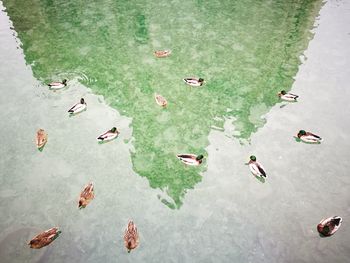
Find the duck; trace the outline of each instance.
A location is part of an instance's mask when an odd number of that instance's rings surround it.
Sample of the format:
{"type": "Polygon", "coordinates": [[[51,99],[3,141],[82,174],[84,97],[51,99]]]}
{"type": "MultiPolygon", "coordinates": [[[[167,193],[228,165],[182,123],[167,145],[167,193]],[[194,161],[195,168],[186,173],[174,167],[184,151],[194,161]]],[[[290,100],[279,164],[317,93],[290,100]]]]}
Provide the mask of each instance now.
{"type": "Polygon", "coordinates": [[[124,244],[128,252],[129,254],[131,250],[136,248],[139,244],[139,236],[138,231],[136,226],[132,220],[129,220],[127,227],[125,231],[124,238],[124,244]]]}
{"type": "Polygon", "coordinates": [[[33,238],[28,244],[31,247],[29,248],[39,249],[43,247],[48,245],[58,237],[61,232],[58,227],[54,227],[41,233],[33,238]]]}
{"type": "Polygon", "coordinates": [[[298,138],[304,142],[309,143],[321,143],[322,139],[321,137],[310,132],[306,132],[305,130],[300,130],[297,135],[298,138]]]}
{"type": "Polygon", "coordinates": [[[203,160],[204,156],[202,155],[198,155],[198,156],[194,154],[180,154],[176,155],[178,159],[182,161],[184,164],[193,166],[197,166],[201,164],[203,160]]]}
{"type": "Polygon", "coordinates": [[[113,127],[113,128],[102,134],[96,139],[101,142],[104,141],[109,141],[114,139],[118,136],[120,132],[118,131],[116,127],[113,127]]]}
{"type": "Polygon", "coordinates": [[[56,90],[61,89],[67,86],[67,79],[65,79],[61,82],[52,82],[47,85],[51,88],[50,89],[56,90]]]}
{"type": "Polygon", "coordinates": [[[94,186],[92,182],[90,182],[85,186],[83,190],[80,194],[79,202],[78,207],[79,208],[85,208],[94,198],[94,186]]]}
{"type": "Polygon", "coordinates": [[[292,102],[296,102],[298,97],[300,96],[290,93],[288,93],[284,90],[282,90],[282,91],[278,93],[279,98],[285,101],[292,102]]]}
{"type": "Polygon", "coordinates": [[[184,79],[183,79],[185,83],[191,86],[196,87],[202,86],[204,83],[204,79],[202,78],[186,78],[184,79]]]}
{"type": "Polygon", "coordinates": [[[36,143],[37,147],[39,150],[43,148],[46,143],[48,139],[48,135],[47,134],[44,130],[45,129],[39,129],[37,132],[36,139],[36,143]]]}
{"type": "Polygon", "coordinates": [[[267,177],[264,167],[259,163],[254,155],[250,156],[250,159],[248,163],[250,170],[251,171],[253,175],[263,177],[267,177]]]}
{"type": "Polygon", "coordinates": [[[155,98],[156,102],[159,106],[166,107],[167,105],[167,101],[164,97],[159,94],[155,93],[155,98]]]}
{"type": "Polygon", "coordinates": [[[157,58],[162,58],[167,57],[171,54],[171,50],[157,50],[159,51],[155,51],[154,54],[157,58]]]}
{"type": "Polygon", "coordinates": [[[81,98],[79,103],[78,103],[71,107],[68,111],[69,114],[73,115],[81,112],[87,108],[87,104],[84,99],[85,98],[81,98]]]}
{"type": "Polygon", "coordinates": [[[338,216],[334,216],[326,219],[322,219],[318,225],[317,224],[317,229],[319,233],[323,236],[330,236],[334,234],[339,228],[340,227],[342,222],[342,218],[338,216]]]}

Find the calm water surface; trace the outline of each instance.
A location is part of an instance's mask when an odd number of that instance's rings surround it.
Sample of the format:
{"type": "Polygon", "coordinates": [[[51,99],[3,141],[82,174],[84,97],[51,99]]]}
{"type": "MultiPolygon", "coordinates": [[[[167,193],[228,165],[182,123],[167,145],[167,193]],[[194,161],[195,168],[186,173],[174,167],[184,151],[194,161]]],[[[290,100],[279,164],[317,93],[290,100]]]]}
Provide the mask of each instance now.
{"type": "Polygon", "coordinates": [[[201,179],[200,173],[206,169],[206,164],[199,168],[185,168],[174,156],[179,153],[206,154],[204,149],[208,144],[208,134],[212,128],[222,129],[226,118],[234,117],[235,137],[245,140],[265,122],[263,117],[277,101],[276,93],[282,89],[290,89],[299,64],[299,58],[311,37],[310,31],[321,4],[321,0],[223,1],[114,1],[108,0],[98,1],[4,0],[4,5],[22,44],[27,64],[31,65],[35,77],[44,83],[53,80],[79,78],[81,82],[98,94],[102,94],[109,104],[126,116],[132,118],[133,142],[132,162],[134,171],[139,175],[147,178],[151,187],[161,189],[165,194],[160,200],[170,208],[181,208],[187,190],[194,188],[201,179]],[[193,76],[202,77],[207,83],[201,88],[191,88],[183,83],[182,78],[193,76]],[[169,106],[164,110],[154,103],[154,92],[160,93],[169,100],[169,106]],[[172,56],[159,60],[153,56],[153,50],[172,49],[172,56]]]}

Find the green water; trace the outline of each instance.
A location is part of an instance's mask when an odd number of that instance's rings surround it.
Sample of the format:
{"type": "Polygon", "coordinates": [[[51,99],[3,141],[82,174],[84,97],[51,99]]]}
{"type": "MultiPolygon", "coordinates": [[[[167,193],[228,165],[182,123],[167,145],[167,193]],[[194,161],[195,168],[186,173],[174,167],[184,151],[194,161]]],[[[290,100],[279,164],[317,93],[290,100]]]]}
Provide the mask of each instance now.
{"type": "Polygon", "coordinates": [[[299,58],[311,37],[310,31],[321,4],[320,0],[222,1],[123,1],[39,0],[3,0],[4,4],[22,43],[27,63],[31,65],[35,76],[44,83],[51,80],[79,78],[81,82],[96,93],[104,95],[108,103],[123,114],[132,118],[133,142],[132,162],[135,170],[139,175],[147,178],[151,187],[162,189],[168,197],[160,200],[171,208],[180,208],[186,192],[201,181],[201,174],[205,169],[205,163],[200,167],[186,167],[174,156],[179,153],[205,154],[205,148],[208,144],[208,134],[213,127],[222,128],[226,118],[234,117],[235,137],[245,140],[266,122],[262,117],[277,101],[276,93],[282,89],[290,89],[299,64],[299,58]],[[183,83],[182,78],[194,76],[203,77],[207,84],[198,88],[191,88],[183,83]],[[168,99],[169,105],[164,110],[153,101],[155,91],[168,99]],[[153,50],[172,49],[172,56],[159,60],[153,56],[153,50]]]}

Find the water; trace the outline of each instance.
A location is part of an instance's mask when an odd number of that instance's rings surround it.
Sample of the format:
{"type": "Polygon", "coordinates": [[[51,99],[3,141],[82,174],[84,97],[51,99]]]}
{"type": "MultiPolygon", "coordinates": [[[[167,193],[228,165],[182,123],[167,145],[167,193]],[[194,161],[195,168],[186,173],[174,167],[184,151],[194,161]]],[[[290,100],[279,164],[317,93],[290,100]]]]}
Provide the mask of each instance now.
{"type": "Polygon", "coordinates": [[[282,89],[290,89],[299,64],[299,56],[306,47],[311,35],[309,31],[319,10],[321,1],[302,0],[298,1],[174,1],[170,4],[166,1],[104,1],[86,3],[86,1],[27,1],[5,0],[4,4],[22,43],[27,63],[32,65],[34,76],[44,82],[65,78],[80,77],[82,83],[98,94],[102,94],[110,105],[132,119],[134,151],[131,156],[135,172],[148,179],[151,187],[160,189],[168,194],[161,200],[171,208],[180,208],[186,192],[201,181],[201,173],[206,167],[185,169],[174,155],[181,153],[205,154],[205,148],[208,144],[208,135],[212,127],[222,128],[226,117],[235,117],[236,137],[246,139],[266,121],[262,118],[277,101],[276,93],[282,89]],[[193,76],[203,77],[207,83],[204,87],[191,89],[182,82],[182,78],[193,76]],[[154,102],[154,92],[160,93],[170,101],[166,109],[159,108],[154,102]],[[153,50],[171,49],[174,55],[165,59],[158,59],[153,56],[153,50]]]}
{"type": "MultiPolygon", "coordinates": [[[[200,183],[193,185],[192,179],[197,177],[197,170],[181,168],[184,175],[188,173],[190,179],[179,196],[180,202],[175,202],[172,181],[168,182],[166,177],[158,177],[154,180],[164,180],[162,190],[147,177],[140,177],[131,151],[137,154],[140,149],[135,124],[138,108],[132,103],[134,115],[122,111],[128,108],[116,106],[114,99],[107,96],[108,92],[116,92],[109,86],[103,86],[99,78],[80,69],[62,70],[62,63],[47,62],[48,68],[58,67],[55,72],[44,78],[46,67],[40,66],[40,56],[31,61],[23,37],[15,25],[23,44],[25,60],[21,48],[18,49],[5,12],[1,12],[1,68],[0,73],[2,94],[0,98],[1,138],[7,138],[10,130],[14,132],[15,139],[3,141],[0,151],[1,158],[0,205],[0,255],[3,262],[262,262],[348,262],[350,229],[346,223],[350,212],[348,204],[350,182],[347,173],[349,168],[346,158],[350,145],[347,139],[350,128],[347,116],[350,111],[347,101],[349,68],[349,2],[330,1],[322,10],[320,24],[306,54],[307,59],[296,76],[293,91],[301,96],[300,102],[284,107],[277,105],[266,115],[272,104],[254,103],[254,96],[240,99],[242,109],[249,106],[248,123],[265,123],[260,117],[264,114],[268,122],[256,133],[245,136],[244,115],[240,116],[233,107],[209,121],[209,125],[225,126],[224,132],[212,130],[201,149],[209,154],[200,183]],[[48,247],[39,251],[28,249],[26,242],[40,231],[59,225],[63,234],[48,247]],[[320,219],[337,213],[345,218],[343,226],[331,239],[320,239],[315,228],[320,219]],[[123,247],[122,235],[129,217],[135,220],[140,232],[140,247],[129,255],[123,247]],[[326,138],[324,144],[312,146],[294,142],[292,137],[299,128],[311,130],[326,138]],[[268,173],[268,180],[263,184],[255,179],[244,164],[253,152],[264,165],[268,173]],[[85,210],[77,210],[77,197],[83,186],[92,179],[96,186],[96,198],[85,210]],[[34,78],[32,74],[42,81],[68,76],[71,81],[69,89],[59,92],[51,92],[34,78]],[[116,123],[122,132],[120,138],[110,144],[98,145],[94,138],[116,123]],[[49,141],[42,153],[37,151],[32,140],[38,127],[43,127],[49,132],[49,141]],[[88,111],[69,119],[66,110],[82,96],[88,101],[88,111]],[[115,106],[123,116],[103,103],[103,98],[92,94],[79,81],[99,93],[106,87],[111,89],[104,94],[108,103],[115,106]],[[250,143],[241,144],[232,134],[244,141],[249,138],[250,143]]],[[[170,100],[181,89],[184,100],[198,92],[204,98],[206,88],[215,93],[206,74],[207,85],[200,89],[190,89],[173,75],[175,89],[168,93],[165,87],[159,92],[170,100]]],[[[170,123],[176,111],[175,105],[164,111],[154,107],[156,121],[170,123]]],[[[149,19],[137,18],[138,30],[134,42],[140,41],[141,48],[153,38],[142,38],[149,19]]],[[[151,47],[146,60],[163,64],[158,70],[177,64],[175,55],[165,60],[154,60],[151,47]]],[[[146,107],[147,95],[138,95],[137,101],[146,107]]],[[[138,64],[124,69],[127,78],[133,79],[126,71],[134,72],[138,64]]],[[[42,38],[35,48],[40,52],[46,40],[42,38]]],[[[165,136],[172,138],[176,135],[171,128],[165,136]]],[[[149,96],[149,107],[154,104],[152,91],[149,96]]],[[[271,94],[271,99],[275,100],[276,87],[271,94]]],[[[47,20],[56,20],[55,15],[51,14],[47,20]]],[[[67,66],[75,61],[66,58],[67,66]]],[[[172,158],[167,167],[171,172],[172,158]]],[[[203,114],[201,120],[207,118],[209,114],[203,114]]],[[[27,10],[34,9],[35,1],[27,10]]],[[[152,168],[145,162],[142,167],[152,168]]],[[[29,14],[21,19],[31,19],[29,14]]],[[[145,136],[153,134],[143,131],[145,136]]],[[[179,123],[175,129],[182,129],[179,123]]],[[[145,90],[140,86],[140,94],[145,90]]],[[[193,103],[199,102],[191,97],[193,103]]],[[[295,55],[296,66],[299,62],[295,55]]]]}

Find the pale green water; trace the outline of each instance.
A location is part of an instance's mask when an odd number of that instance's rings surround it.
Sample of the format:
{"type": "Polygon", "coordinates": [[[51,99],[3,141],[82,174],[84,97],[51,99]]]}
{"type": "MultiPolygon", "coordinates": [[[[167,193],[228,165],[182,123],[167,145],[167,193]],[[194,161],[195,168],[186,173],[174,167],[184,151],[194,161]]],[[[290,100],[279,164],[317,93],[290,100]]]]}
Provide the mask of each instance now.
{"type": "Polygon", "coordinates": [[[27,63],[31,65],[35,76],[43,82],[65,78],[81,78],[81,82],[98,94],[102,94],[110,104],[123,114],[132,118],[134,152],[132,156],[133,168],[139,175],[147,178],[151,187],[162,189],[169,197],[161,200],[171,208],[181,208],[186,191],[193,188],[201,179],[200,173],[206,169],[205,163],[201,168],[185,167],[174,156],[179,153],[205,153],[204,149],[208,144],[208,135],[213,126],[222,128],[225,117],[235,117],[236,138],[246,139],[265,123],[261,117],[277,102],[276,93],[282,89],[290,89],[299,64],[299,57],[306,47],[311,36],[309,31],[319,10],[321,1],[300,0],[296,1],[258,1],[254,0],[242,1],[108,1],[44,1],[4,0],[4,4],[22,43],[27,63]],[[199,88],[191,88],[182,83],[182,78],[193,76],[204,77],[206,85],[199,88]],[[165,110],[156,105],[153,95],[156,91],[168,99],[169,105],[165,110]],[[164,59],[156,59],[152,52],[159,49],[172,49],[172,56],[164,59]]]}

